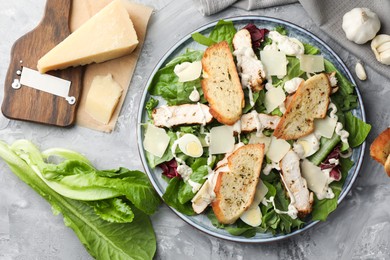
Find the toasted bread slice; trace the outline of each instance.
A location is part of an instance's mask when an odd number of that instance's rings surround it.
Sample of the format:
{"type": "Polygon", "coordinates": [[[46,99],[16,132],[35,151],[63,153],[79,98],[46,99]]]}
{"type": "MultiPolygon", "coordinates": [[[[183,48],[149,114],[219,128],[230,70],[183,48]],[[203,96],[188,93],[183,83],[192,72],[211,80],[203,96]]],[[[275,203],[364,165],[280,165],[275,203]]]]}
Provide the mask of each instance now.
{"type": "Polygon", "coordinates": [[[264,144],[248,144],[238,149],[228,157],[228,163],[229,171],[219,173],[214,191],[216,195],[215,199],[212,203],[213,210],[219,222],[225,224],[229,224],[233,223],[243,214],[246,209],[250,207],[255,195],[257,183],[258,183],[264,154],[264,144]]]}
{"type": "Polygon", "coordinates": [[[385,166],[385,170],[390,177],[390,158],[389,160],[390,152],[390,127],[378,135],[378,136],[373,142],[370,147],[370,153],[371,157],[380,163],[385,166]]]}
{"type": "Polygon", "coordinates": [[[314,131],[314,119],[319,118],[325,118],[330,100],[329,96],[331,93],[331,87],[327,75],[323,73],[313,76],[300,85],[276,128],[274,132],[275,137],[287,140],[297,139],[307,135],[314,131]]]}
{"type": "Polygon", "coordinates": [[[387,159],[384,166],[385,170],[389,177],[390,177],[390,154],[387,158],[387,159]]]}
{"type": "Polygon", "coordinates": [[[225,41],[213,45],[206,49],[202,59],[203,77],[202,82],[202,87],[204,95],[210,106],[210,112],[220,123],[228,125],[233,125],[236,121],[240,119],[244,105],[244,95],[230,48],[227,42],[225,41]]]}

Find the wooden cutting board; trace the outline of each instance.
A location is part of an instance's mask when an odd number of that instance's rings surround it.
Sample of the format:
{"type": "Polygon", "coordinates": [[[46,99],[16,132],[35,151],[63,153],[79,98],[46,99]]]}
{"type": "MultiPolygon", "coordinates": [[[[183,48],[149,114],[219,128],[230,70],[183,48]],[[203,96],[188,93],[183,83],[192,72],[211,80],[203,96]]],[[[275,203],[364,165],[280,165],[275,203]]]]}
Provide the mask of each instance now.
{"type": "Polygon", "coordinates": [[[77,102],[71,106],[63,97],[60,97],[22,85],[20,89],[15,89],[11,87],[15,79],[19,80],[22,67],[26,67],[37,70],[37,61],[45,54],[70,34],[69,25],[69,21],[71,6],[71,0],[47,0],[45,11],[44,15],[40,23],[35,29],[18,39],[14,44],[11,51],[11,59],[4,85],[4,97],[2,105],[2,112],[7,118],[31,121],[46,124],[61,126],[71,126],[75,121],[77,105],[81,94],[83,70],[82,66],[49,72],[47,73],[65,80],[71,81],[69,96],[74,96],[77,102]]]}

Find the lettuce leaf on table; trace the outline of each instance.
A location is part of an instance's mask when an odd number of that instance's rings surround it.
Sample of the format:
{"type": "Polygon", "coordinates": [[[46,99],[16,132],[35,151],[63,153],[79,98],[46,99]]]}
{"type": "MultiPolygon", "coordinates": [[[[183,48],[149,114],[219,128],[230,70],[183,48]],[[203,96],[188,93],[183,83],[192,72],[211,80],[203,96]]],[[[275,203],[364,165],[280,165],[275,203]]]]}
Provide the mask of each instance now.
{"type": "MultiPolygon", "coordinates": [[[[11,147],[14,152],[22,158],[47,185],[60,194],[73,199],[88,201],[98,200],[121,196],[125,196],[128,200],[138,208],[148,214],[153,214],[158,208],[160,201],[157,195],[145,174],[139,171],[131,171],[122,167],[118,169],[101,171],[96,169],[88,162],[75,159],[69,159],[61,157],[61,155],[56,155],[64,160],[57,164],[46,162],[37,147],[27,140],[18,140],[11,147]]],[[[55,156],[55,152],[51,152],[51,156],[55,156]]]]}
{"type": "MultiPolygon", "coordinates": [[[[72,228],[89,253],[94,257],[98,259],[152,259],[156,250],[156,238],[149,217],[142,211],[136,207],[132,207],[132,211],[134,215],[131,223],[114,223],[108,222],[100,218],[89,204],[90,202],[76,200],[65,197],[56,192],[44,182],[42,178],[36,173],[36,166],[30,165],[25,161],[39,159],[42,155],[39,153],[33,154],[28,158],[25,153],[17,154],[14,149],[23,147],[28,151],[32,144],[24,140],[13,147],[12,147],[3,142],[0,142],[0,156],[8,165],[15,175],[32,188],[50,203],[55,213],[62,213],[65,225],[72,228]]],[[[80,154],[70,151],[58,149],[58,154],[74,158],[78,158],[85,163],[89,161],[80,154]]],[[[48,154],[55,153],[52,149],[48,154]]]]}

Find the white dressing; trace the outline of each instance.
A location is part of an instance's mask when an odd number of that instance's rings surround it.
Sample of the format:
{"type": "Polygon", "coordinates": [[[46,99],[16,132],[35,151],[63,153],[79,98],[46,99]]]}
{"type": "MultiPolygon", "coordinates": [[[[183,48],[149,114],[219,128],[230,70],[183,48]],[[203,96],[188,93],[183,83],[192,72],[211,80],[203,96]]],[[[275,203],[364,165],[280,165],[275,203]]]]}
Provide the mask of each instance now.
{"type": "Polygon", "coordinates": [[[264,170],[262,170],[265,175],[269,175],[269,173],[270,173],[272,169],[276,169],[276,170],[280,171],[280,167],[279,162],[271,162],[270,164],[266,164],[266,166],[262,169],[264,170]]]}
{"type": "MultiPolygon", "coordinates": [[[[348,140],[349,134],[346,130],[343,129],[343,127],[342,123],[338,122],[337,123],[335,129],[335,133],[340,136],[342,142],[348,144],[348,140]]],[[[338,118],[336,114],[337,112],[337,108],[335,104],[331,102],[328,107],[331,111],[329,117],[334,119],[337,120],[338,120],[338,118]]]]}
{"type": "Polygon", "coordinates": [[[206,115],[206,114],[203,109],[203,105],[202,107],[201,103],[198,102],[198,104],[197,102],[198,108],[201,112],[203,117],[202,118],[202,126],[206,125],[207,120],[206,115]]]}
{"type": "Polygon", "coordinates": [[[200,95],[198,91],[194,85],[193,90],[190,94],[189,99],[194,102],[198,102],[200,99],[200,95]]]}
{"type": "Polygon", "coordinates": [[[298,56],[303,54],[304,52],[304,47],[302,43],[298,40],[296,38],[292,38],[284,35],[282,35],[276,31],[270,31],[268,35],[268,36],[277,46],[279,50],[287,55],[292,56],[298,56]]]}
{"type": "Polygon", "coordinates": [[[177,166],[177,170],[178,174],[182,177],[183,180],[187,182],[189,180],[190,176],[193,172],[191,168],[187,165],[186,164],[182,164],[177,166]]]}
{"type": "Polygon", "coordinates": [[[241,83],[243,88],[247,88],[250,89],[252,84],[257,85],[256,81],[260,78],[261,79],[265,78],[265,75],[263,63],[258,59],[251,46],[241,46],[233,52],[237,60],[237,66],[239,74],[241,78],[241,83]]]}
{"type": "Polygon", "coordinates": [[[291,94],[295,92],[304,80],[303,78],[296,77],[292,79],[285,82],[284,86],[284,90],[288,93],[291,94]]]}

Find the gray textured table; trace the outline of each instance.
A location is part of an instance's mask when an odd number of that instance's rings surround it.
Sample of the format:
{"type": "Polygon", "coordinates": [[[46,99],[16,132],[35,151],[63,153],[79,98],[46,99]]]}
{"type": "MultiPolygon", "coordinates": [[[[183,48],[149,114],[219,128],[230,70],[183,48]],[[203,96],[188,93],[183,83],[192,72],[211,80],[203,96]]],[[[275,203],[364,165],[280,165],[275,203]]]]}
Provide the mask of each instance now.
{"type": "MultiPolygon", "coordinates": [[[[368,144],[361,171],[351,191],[336,211],[328,219],[325,223],[320,223],[310,230],[287,240],[268,244],[242,244],[229,242],[211,237],[196,230],[177,217],[171,210],[164,206],[152,217],[157,239],[156,259],[350,259],[390,259],[390,179],[385,174],[383,168],[369,157],[368,144]]],[[[107,168],[121,166],[142,170],[136,143],[136,116],[140,98],[146,82],[156,63],[171,46],[181,38],[195,29],[211,21],[229,17],[248,14],[270,16],[284,19],[306,28],[327,42],[340,56],[352,71],[357,60],[355,57],[329,39],[307,16],[301,6],[297,4],[248,12],[243,10],[231,8],[210,17],[204,17],[198,13],[191,0],[146,0],[142,2],[155,8],[149,26],[146,41],[115,131],[111,134],[106,134],[79,127],[64,129],[29,123],[9,120],[0,115],[0,139],[10,142],[20,138],[30,139],[44,148],[55,147],[65,147],[82,152],[95,163],[98,168],[107,168]]],[[[49,204],[13,174],[1,160],[0,165],[0,223],[2,229],[7,231],[0,240],[0,259],[91,259],[72,230],[64,226],[61,216],[53,216],[49,204]]],[[[3,84],[9,60],[9,54],[13,41],[36,26],[42,16],[45,0],[30,0],[16,1],[0,0],[0,83],[3,84]]],[[[368,138],[369,145],[376,135],[390,124],[390,83],[367,67],[368,80],[364,82],[357,81],[366,109],[368,122],[374,127],[368,138]]],[[[3,90],[0,90],[0,100],[3,96],[3,90]]]]}

